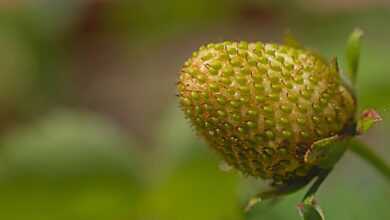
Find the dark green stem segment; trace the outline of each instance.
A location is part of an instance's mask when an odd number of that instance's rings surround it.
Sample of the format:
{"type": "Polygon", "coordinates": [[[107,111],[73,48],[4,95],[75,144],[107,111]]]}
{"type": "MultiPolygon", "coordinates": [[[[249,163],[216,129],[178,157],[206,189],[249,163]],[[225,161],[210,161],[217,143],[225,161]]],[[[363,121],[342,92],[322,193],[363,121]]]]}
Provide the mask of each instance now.
{"type": "Polygon", "coordinates": [[[318,190],[321,185],[330,173],[333,170],[331,169],[327,170],[325,170],[321,171],[317,178],[313,184],[309,189],[305,195],[302,200],[302,202],[306,202],[304,201],[309,198],[314,196],[314,195],[318,190]]]}
{"type": "Polygon", "coordinates": [[[360,156],[363,159],[369,163],[378,171],[390,182],[390,167],[388,163],[387,163],[369,148],[368,146],[361,142],[357,140],[351,140],[351,145],[349,149],[353,152],[360,156]]]}

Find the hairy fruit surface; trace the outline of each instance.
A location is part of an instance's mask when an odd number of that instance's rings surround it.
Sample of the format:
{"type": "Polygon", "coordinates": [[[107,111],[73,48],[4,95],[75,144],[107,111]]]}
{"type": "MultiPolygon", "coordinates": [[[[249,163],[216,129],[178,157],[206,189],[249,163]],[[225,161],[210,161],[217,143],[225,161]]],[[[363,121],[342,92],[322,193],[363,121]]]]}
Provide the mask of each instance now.
{"type": "Polygon", "coordinates": [[[191,122],[198,134],[204,138],[212,148],[220,154],[228,164],[249,175],[266,179],[271,179],[275,182],[288,182],[307,176],[315,169],[316,165],[305,163],[304,156],[314,142],[335,135],[342,135],[350,124],[354,117],[356,104],[352,95],[342,82],[337,68],[333,65],[308,50],[273,44],[238,42],[224,42],[203,46],[186,61],[182,69],[178,86],[181,107],[187,117],[191,122]]]}

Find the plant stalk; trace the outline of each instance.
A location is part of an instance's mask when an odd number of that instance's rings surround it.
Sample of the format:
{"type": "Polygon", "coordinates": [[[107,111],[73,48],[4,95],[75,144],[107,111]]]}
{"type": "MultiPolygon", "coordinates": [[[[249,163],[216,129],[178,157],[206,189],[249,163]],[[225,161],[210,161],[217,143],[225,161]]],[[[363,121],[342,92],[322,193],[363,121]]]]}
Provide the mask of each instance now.
{"type": "Polygon", "coordinates": [[[390,182],[390,167],[388,163],[381,158],[366,145],[363,143],[357,140],[351,140],[351,146],[349,149],[370,164],[379,172],[390,182]]]}
{"type": "Polygon", "coordinates": [[[313,184],[306,193],[302,200],[302,202],[304,202],[311,197],[313,197],[318,190],[321,185],[330,173],[333,170],[331,169],[327,170],[324,170],[319,174],[317,178],[313,184]]]}

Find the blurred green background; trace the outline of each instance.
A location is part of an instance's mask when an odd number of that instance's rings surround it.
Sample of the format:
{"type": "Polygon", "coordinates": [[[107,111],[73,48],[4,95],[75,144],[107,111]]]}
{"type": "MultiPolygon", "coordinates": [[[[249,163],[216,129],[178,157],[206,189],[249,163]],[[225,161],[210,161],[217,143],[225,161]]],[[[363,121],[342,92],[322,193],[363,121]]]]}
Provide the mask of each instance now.
{"type": "MultiPolygon", "coordinates": [[[[0,1],[0,219],[28,219],[35,220],[58,219],[163,220],[255,220],[300,219],[295,208],[303,192],[284,198],[276,204],[266,203],[255,208],[252,212],[244,214],[241,208],[245,200],[266,185],[263,181],[246,178],[235,172],[222,172],[219,167],[220,160],[195,135],[179,110],[175,94],[175,85],[181,65],[191,53],[204,43],[231,40],[265,41],[280,42],[285,31],[290,30],[307,47],[314,48],[329,57],[339,56],[342,66],[346,38],[355,26],[362,28],[365,33],[358,87],[361,107],[374,107],[383,115],[384,121],[362,138],[389,162],[390,124],[390,0],[312,0],[308,1],[266,0],[133,0],[111,1],[107,0],[61,1],[39,0],[0,1]]],[[[390,219],[390,186],[378,173],[354,155],[347,153],[321,189],[317,197],[328,218],[345,220],[390,219]]]]}

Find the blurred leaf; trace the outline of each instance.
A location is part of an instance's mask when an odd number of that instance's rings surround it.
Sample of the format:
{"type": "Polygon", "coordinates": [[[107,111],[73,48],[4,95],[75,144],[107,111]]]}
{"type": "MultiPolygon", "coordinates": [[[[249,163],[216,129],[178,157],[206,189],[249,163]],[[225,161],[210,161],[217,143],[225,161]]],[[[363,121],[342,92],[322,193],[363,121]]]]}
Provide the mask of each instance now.
{"type": "MultiPolygon", "coordinates": [[[[51,7],[40,7],[42,2],[32,4],[28,4],[24,2],[12,7],[0,8],[0,45],[2,49],[0,52],[0,90],[0,120],[4,118],[12,123],[30,119],[36,116],[38,111],[40,113],[48,109],[53,102],[60,103],[59,94],[63,87],[66,83],[61,75],[63,72],[63,66],[59,65],[64,61],[62,44],[64,39],[65,30],[63,28],[67,25],[60,25],[61,22],[53,17],[42,15],[48,12],[59,15],[62,8],[58,8],[57,13],[51,7]],[[45,24],[56,28],[56,31],[46,28],[45,24]]],[[[0,127],[5,126],[6,129],[8,124],[4,123],[0,127]]],[[[66,16],[61,19],[67,20],[66,16]]]]}
{"type": "Polygon", "coordinates": [[[348,72],[351,78],[351,81],[354,83],[356,80],[359,63],[361,46],[361,39],[363,35],[363,31],[360,29],[355,29],[350,36],[348,40],[347,45],[346,55],[348,66],[348,72]]]}
{"type": "Polygon", "coordinates": [[[77,113],[66,111],[57,111],[49,115],[40,121],[28,127],[21,127],[3,138],[4,149],[2,151],[2,157],[6,159],[6,165],[10,172],[19,173],[17,172],[46,175],[48,176],[71,175],[103,175],[106,171],[108,175],[114,172],[131,174],[136,169],[137,155],[131,155],[132,148],[125,148],[128,142],[114,126],[95,115],[83,113],[77,113]]]}
{"type": "Polygon", "coordinates": [[[174,170],[186,163],[193,158],[193,155],[199,153],[204,153],[213,155],[213,152],[203,143],[201,138],[197,137],[196,133],[192,128],[190,123],[186,120],[182,111],[178,108],[176,103],[172,105],[169,105],[164,114],[162,114],[162,120],[161,120],[155,135],[156,139],[155,146],[148,153],[148,158],[147,167],[148,175],[152,178],[163,178],[174,170]]]}
{"type": "Polygon", "coordinates": [[[220,170],[218,164],[219,160],[196,135],[181,111],[176,104],[169,106],[167,110],[163,115],[161,122],[157,131],[157,139],[155,148],[149,152],[149,157],[147,160],[147,168],[150,182],[147,186],[146,192],[138,202],[134,219],[138,220],[149,219],[170,220],[193,219],[218,220],[222,219],[233,220],[238,220],[242,218],[242,214],[240,209],[236,192],[237,179],[234,173],[227,173],[220,170]]]}
{"type": "Polygon", "coordinates": [[[236,176],[222,172],[217,167],[218,162],[206,152],[202,153],[196,153],[194,152],[191,159],[189,159],[174,171],[171,176],[164,180],[160,180],[159,184],[154,185],[152,189],[138,202],[136,215],[138,220],[147,219],[172,220],[180,220],[184,219],[189,220],[219,220],[223,219],[230,220],[238,220],[242,219],[242,211],[239,206],[236,191],[237,181],[236,176]]]}
{"type": "Polygon", "coordinates": [[[3,147],[0,156],[1,169],[0,176],[0,204],[1,208],[0,219],[34,219],[38,220],[61,219],[133,219],[132,213],[142,189],[137,160],[140,156],[131,148],[133,144],[118,131],[114,125],[96,115],[66,111],[57,111],[30,126],[21,127],[3,136],[1,143],[3,147]]]}
{"type": "Polygon", "coordinates": [[[195,130],[191,127],[191,123],[185,118],[184,114],[181,110],[177,105],[177,103],[173,104],[168,106],[166,112],[162,115],[162,119],[160,123],[158,129],[157,138],[158,147],[163,149],[164,153],[172,163],[180,162],[180,160],[189,156],[195,151],[208,148],[202,141],[201,138],[197,136],[195,130]]]}
{"type": "Polygon", "coordinates": [[[22,101],[26,103],[26,97],[30,97],[34,87],[34,82],[38,69],[38,60],[35,53],[34,48],[30,45],[31,43],[22,37],[22,33],[14,27],[10,27],[10,25],[2,25],[0,29],[0,46],[2,49],[0,52],[0,104],[2,108],[0,112],[5,111],[10,107],[13,111],[22,101]]]}
{"type": "Polygon", "coordinates": [[[155,0],[143,0],[141,1],[118,1],[118,3],[112,4],[111,10],[107,14],[106,18],[109,28],[129,32],[130,39],[138,44],[143,41],[148,40],[158,40],[169,34],[185,31],[191,32],[197,29],[201,29],[212,24],[216,24],[230,18],[235,9],[236,5],[234,1],[216,0],[211,1],[205,0],[192,0],[188,1],[176,0],[154,1],[155,0]]]}
{"type": "MultiPolygon", "coordinates": [[[[0,17],[2,18],[2,22],[16,22],[16,27],[24,26],[24,28],[40,34],[43,39],[47,40],[51,37],[58,37],[64,34],[64,31],[69,30],[80,17],[83,11],[82,8],[90,3],[87,1],[70,0],[65,2],[41,1],[24,1],[21,3],[15,3],[15,6],[5,7],[0,7],[0,17]]],[[[25,37],[31,37],[30,35],[25,37]]]]}

